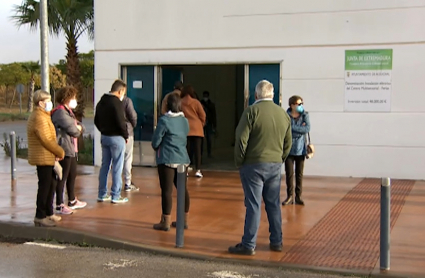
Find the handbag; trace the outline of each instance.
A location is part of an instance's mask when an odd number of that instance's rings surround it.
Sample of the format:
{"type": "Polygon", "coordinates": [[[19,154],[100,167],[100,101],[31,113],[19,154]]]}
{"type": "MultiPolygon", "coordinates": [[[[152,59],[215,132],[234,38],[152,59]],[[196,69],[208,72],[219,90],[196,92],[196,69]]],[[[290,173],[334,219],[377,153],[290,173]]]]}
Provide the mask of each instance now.
{"type": "Polygon", "coordinates": [[[306,146],[307,151],[306,158],[307,159],[309,159],[313,157],[315,152],[315,149],[313,144],[311,144],[310,134],[308,133],[307,132],[306,139],[307,139],[306,146]]]}

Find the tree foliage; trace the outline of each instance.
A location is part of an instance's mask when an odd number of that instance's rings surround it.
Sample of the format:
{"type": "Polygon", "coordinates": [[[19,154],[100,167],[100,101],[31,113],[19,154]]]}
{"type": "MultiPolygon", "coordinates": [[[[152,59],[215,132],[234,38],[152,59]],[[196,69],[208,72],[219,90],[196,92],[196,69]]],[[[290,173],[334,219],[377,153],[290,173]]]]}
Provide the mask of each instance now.
{"type": "Polygon", "coordinates": [[[37,62],[29,61],[31,62],[26,62],[22,63],[22,66],[26,72],[27,71],[30,75],[30,79],[29,81],[30,89],[28,93],[27,113],[28,112],[32,112],[33,110],[33,98],[35,90],[35,81],[36,75],[40,73],[40,65],[38,61],[37,62]]]}
{"type": "MultiPolygon", "coordinates": [[[[48,22],[50,33],[54,35],[64,34],[67,41],[66,45],[67,51],[66,57],[67,65],[66,71],[67,75],[67,83],[78,89],[78,100],[79,104],[76,111],[77,118],[81,119],[84,115],[85,101],[80,69],[80,63],[77,42],[83,33],[88,33],[89,37],[93,39],[94,31],[94,21],[93,0],[49,0],[48,7],[48,22]]],[[[12,18],[18,26],[29,25],[32,30],[37,30],[40,16],[40,3],[36,0],[24,0],[21,5],[15,5],[13,9],[15,14],[12,18]]]]}
{"type": "Polygon", "coordinates": [[[9,64],[6,64],[0,65],[0,84],[7,86],[15,86],[22,83],[22,84],[26,84],[29,80],[30,78],[30,74],[23,68],[22,63],[13,63],[9,64]]]}
{"type": "MultiPolygon", "coordinates": [[[[86,88],[92,88],[94,85],[94,52],[92,49],[90,52],[86,53],[79,53],[79,57],[80,69],[82,85],[86,88]]],[[[66,75],[67,63],[65,59],[61,59],[58,64],[54,65],[59,69],[66,75]]]]}
{"type": "MultiPolygon", "coordinates": [[[[52,90],[56,90],[66,86],[67,84],[66,79],[66,75],[63,74],[58,68],[54,66],[50,66],[49,69],[49,80],[50,86],[52,90]]],[[[37,75],[35,80],[35,84],[37,88],[41,88],[41,75],[37,75]]]]}

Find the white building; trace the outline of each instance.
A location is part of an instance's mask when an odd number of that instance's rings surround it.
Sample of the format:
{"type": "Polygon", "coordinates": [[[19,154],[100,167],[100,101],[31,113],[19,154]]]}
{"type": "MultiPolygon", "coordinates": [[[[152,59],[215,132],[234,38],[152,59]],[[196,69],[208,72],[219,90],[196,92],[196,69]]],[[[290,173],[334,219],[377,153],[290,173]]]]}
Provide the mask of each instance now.
{"type": "MultiPolygon", "coordinates": [[[[171,91],[174,81],[183,78],[184,83],[192,84],[200,96],[204,90],[208,90],[217,107],[219,136],[213,146],[218,154],[231,160],[234,127],[243,108],[252,102],[253,88],[258,81],[265,78],[275,84],[276,101],[286,108],[288,98],[295,94],[303,96],[306,110],[310,112],[312,141],[316,148],[316,154],[312,160],[306,162],[305,175],[372,177],[388,176],[394,178],[425,179],[425,0],[261,0],[95,0],[95,101],[108,91],[115,78],[121,78],[128,83],[128,95],[133,99],[140,118],[144,117],[143,132],[136,130],[136,140],[142,140],[135,150],[135,164],[154,164],[149,141],[156,122],[157,107],[163,95],[171,91]],[[364,61],[377,60],[377,69],[366,68],[360,72],[362,62],[355,64],[361,55],[350,61],[352,67],[345,68],[346,60],[352,53],[346,50],[366,50],[364,61]],[[382,57],[376,50],[387,50],[382,57]],[[381,58],[390,63],[382,67],[381,58]]],[[[95,164],[99,166],[101,159],[99,136],[95,133],[95,164]]]]}

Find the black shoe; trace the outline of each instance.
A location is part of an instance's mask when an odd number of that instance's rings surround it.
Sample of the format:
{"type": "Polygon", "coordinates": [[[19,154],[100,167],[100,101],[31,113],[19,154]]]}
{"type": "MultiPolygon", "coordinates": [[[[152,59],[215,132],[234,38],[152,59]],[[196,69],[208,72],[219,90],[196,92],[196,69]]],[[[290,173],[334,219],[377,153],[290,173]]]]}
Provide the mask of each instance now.
{"type": "Polygon", "coordinates": [[[235,246],[232,246],[228,248],[228,252],[232,254],[245,255],[255,255],[255,253],[254,249],[248,248],[244,246],[240,243],[235,246]]]}
{"type": "Polygon", "coordinates": [[[291,197],[287,197],[282,203],[283,206],[288,205],[290,205],[294,203],[293,200],[293,198],[291,197]]]}
{"type": "MultiPolygon", "coordinates": [[[[175,221],[174,220],[171,224],[172,227],[175,228],[177,227],[177,222],[175,221]]],[[[188,229],[188,225],[186,222],[184,225],[184,229],[188,229]]]]}
{"type": "Polygon", "coordinates": [[[295,200],[295,204],[303,206],[305,205],[303,200],[300,198],[296,198],[295,200]]]}
{"type": "Polygon", "coordinates": [[[271,251],[278,252],[282,252],[282,244],[277,245],[275,244],[270,244],[269,247],[271,251]]]}

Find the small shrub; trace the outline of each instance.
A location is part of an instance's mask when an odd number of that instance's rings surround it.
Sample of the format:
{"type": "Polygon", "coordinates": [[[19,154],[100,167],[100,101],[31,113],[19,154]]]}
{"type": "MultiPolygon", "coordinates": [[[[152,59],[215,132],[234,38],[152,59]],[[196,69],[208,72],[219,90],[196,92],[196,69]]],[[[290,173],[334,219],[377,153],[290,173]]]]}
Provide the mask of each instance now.
{"type": "MultiPolygon", "coordinates": [[[[27,146],[23,143],[23,139],[21,137],[17,136],[16,137],[16,156],[19,158],[27,158],[28,154],[28,150],[27,146]]],[[[10,157],[11,155],[11,149],[10,138],[7,133],[4,133],[3,136],[3,141],[0,145],[3,149],[6,155],[10,157]]]]}
{"type": "MultiPolygon", "coordinates": [[[[78,164],[83,165],[93,165],[94,163],[93,153],[94,147],[94,143],[93,136],[88,135],[83,137],[84,143],[84,147],[79,150],[78,159],[78,164]]],[[[16,152],[17,158],[28,159],[28,147],[24,143],[22,137],[16,136],[16,152]]],[[[9,138],[8,134],[4,133],[3,136],[3,142],[0,143],[0,145],[3,149],[6,155],[10,157],[11,155],[11,147],[9,138]]]]}
{"type": "Polygon", "coordinates": [[[93,136],[89,134],[89,135],[83,137],[84,142],[83,146],[85,146],[81,149],[79,149],[78,158],[78,164],[83,165],[94,165],[94,141],[93,136]]]}

